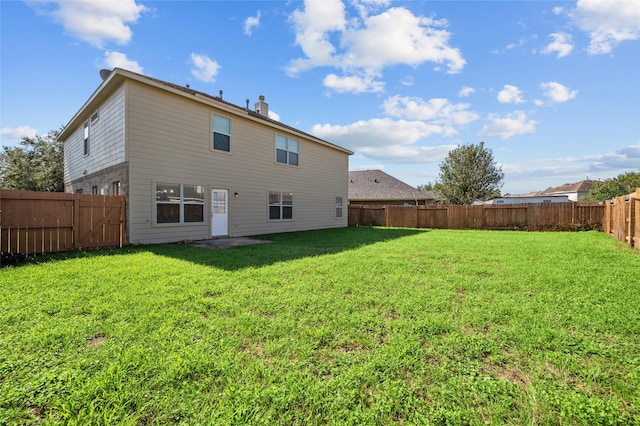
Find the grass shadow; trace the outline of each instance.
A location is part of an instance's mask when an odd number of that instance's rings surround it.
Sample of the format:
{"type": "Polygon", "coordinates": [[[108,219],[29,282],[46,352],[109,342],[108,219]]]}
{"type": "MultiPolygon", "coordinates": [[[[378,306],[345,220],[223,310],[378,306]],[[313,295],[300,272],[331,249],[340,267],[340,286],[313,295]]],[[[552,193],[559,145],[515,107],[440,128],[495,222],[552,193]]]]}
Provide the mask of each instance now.
{"type": "Polygon", "coordinates": [[[289,260],[337,253],[368,245],[409,236],[430,231],[422,229],[365,227],[353,227],[261,235],[252,237],[269,241],[269,243],[217,249],[197,247],[187,243],[175,243],[144,245],[131,245],[116,249],[65,252],[30,256],[13,268],[25,265],[60,261],[69,259],[125,255],[133,253],[148,252],[161,256],[178,259],[226,270],[236,270],[252,267],[259,267],[289,260]]]}
{"type": "Polygon", "coordinates": [[[429,231],[416,229],[402,228],[353,227],[263,235],[252,237],[269,241],[270,243],[234,247],[223,249],[214,249],[193,246],[189,244],[169,244],[146,246],[146,250],[158,255],[175,258],[203,265],[230,270],[236,270],[252,267],[256,268],[276,263],[295,259],[333,254],[368,245],[422,233],[429,231]]]}

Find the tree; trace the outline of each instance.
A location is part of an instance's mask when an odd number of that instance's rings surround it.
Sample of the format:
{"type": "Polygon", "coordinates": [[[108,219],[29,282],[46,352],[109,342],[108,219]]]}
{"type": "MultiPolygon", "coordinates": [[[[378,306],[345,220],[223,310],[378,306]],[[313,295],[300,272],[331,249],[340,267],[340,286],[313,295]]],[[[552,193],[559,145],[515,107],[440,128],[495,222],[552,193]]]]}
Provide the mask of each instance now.
{"type": "Polygon", "coordinates": [[[434,184],[430,182],[426,183],[428,184],[422,184],[417,186],[416,189],[420,190],[421,191],[433,191],[434,189],[434,184]]]}
{"type": "Polygon", "coordinates": [[[491,150],[484,147],[484,141],[477,145],[472,144],[460,146],[450,152],[444,162],[440,164],[439,180],[434,184],[434,190],[440,195],[444,202],[452,204],[470,204],[478,200],[486,200],[500,196],[500,189],[504,175],[502,168],[496,165],[491,150]]]}
{"type": "Polygon", "coordinates": [[[583,198],[583,201],[599,201],[611,199],[620,196],[629,194],[636,191],[637,188],[640,188],[640,172],[628,172],[606,180],[595,183],[587,197],[583,198]]]}
{"type": "Polygon", "coordinates": [[[64,192],[64,159],[62,142],[56,141],[60,131],[52,130],[44,136],[37,135],[33,137],[23,137],[18,147],[10,147],[4,146],[0,156],[0,188],[5,189],[52,192],[64,192]]]}

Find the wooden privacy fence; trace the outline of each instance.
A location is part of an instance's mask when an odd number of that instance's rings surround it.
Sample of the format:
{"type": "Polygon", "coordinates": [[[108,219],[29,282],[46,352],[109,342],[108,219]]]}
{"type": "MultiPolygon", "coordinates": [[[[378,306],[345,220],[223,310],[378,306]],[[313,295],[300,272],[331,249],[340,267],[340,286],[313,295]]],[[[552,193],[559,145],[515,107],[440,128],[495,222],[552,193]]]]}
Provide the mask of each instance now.
{"type": "Polygon", "coordinates": [[[640,187],[635,192],[626,196],[618,197],[610,201],[605,203],[604,226],[605,231],[613,236],[616,240],[625,242],[631,247],[640,249],[640,187]]]}
{"type": "Polygon", "coordinates": [[[125,220],[125,196],[111,196],[0,190],[0,253],[10,253],[31,254],[66,251],[76,249],[93,249],[122,246],[126,243],[125,220]]]}
{"type": "Polygon", "coordinates": [[[602,203],[584,202],[569,202],[565,203],[536,203],[501,205],[463,205],[397,206],[390,205],[378,206],[349,205],[349,226],[377,226],[423,228],[463,229],[512,230],[554,230],[601,229],[605,207],[602,203]]]}

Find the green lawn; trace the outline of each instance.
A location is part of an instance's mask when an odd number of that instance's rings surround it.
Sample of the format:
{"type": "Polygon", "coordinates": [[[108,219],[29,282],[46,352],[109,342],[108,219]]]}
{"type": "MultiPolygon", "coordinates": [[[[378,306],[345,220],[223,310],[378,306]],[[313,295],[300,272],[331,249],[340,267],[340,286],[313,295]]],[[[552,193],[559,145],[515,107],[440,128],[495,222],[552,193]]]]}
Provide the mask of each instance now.
{"type": "Polygon", "coordinates": [[[364,424],[462,424],[565,425],[640,424],[640,254],[602,232],[562,233],[351,228],[266,236],[272,243],[214,251],[180,244],[127,247],[123,249],[43,257],[22,266],[0,269],[0,424],[260,424],[269,425],[364,424]]]}

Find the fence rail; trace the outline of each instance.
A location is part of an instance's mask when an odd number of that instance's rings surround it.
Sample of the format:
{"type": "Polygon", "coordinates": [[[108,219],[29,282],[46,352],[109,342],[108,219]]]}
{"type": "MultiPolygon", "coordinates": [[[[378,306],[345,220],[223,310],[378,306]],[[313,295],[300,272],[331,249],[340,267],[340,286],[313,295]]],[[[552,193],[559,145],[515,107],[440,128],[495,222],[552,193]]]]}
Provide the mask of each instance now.
{"type": "Polygon", "coordinates": [[[0,252],[5,253],[33,254],[81,249],[93,249],[122,246],[126,243],[125,220],[125,196],[111,196],[0,190],[0,252]]]}
{"type": "Polygon", "coordinates": [[[601,229],[606,208],[603,203],[585,202],[570,202],[566,203],[536,203],[505,205],[484,205],[470,206],[448,205],[422,206],[405,206],[383,205],[379,206],[349,205],[349,226],[375,226],[456,229],[519,230],[552,230],[601,229]]]}
{"type": "Polygon", "coordinates": [[[605,204],[605,211],[603,223],[605,232],[611,234],[616,240],[625,242],[631,247],[640,249],[640,187],[635,192],[626,196],[618,197],[605,204]]]}

